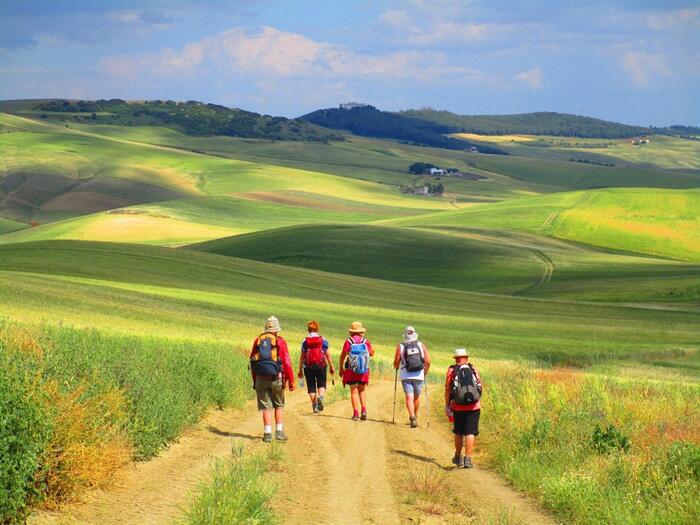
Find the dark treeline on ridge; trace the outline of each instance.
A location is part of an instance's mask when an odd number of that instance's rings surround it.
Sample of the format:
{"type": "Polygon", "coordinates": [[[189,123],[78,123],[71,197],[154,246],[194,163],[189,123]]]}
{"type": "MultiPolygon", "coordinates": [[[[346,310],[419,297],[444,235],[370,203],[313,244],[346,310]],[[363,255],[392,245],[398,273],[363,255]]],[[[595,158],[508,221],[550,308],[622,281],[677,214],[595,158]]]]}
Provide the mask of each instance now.
{"type": "Polygon", "coordinates": [[[129,102],[119,99],[88,101],[59,100],[43,101],[33,106],[33,110],[52,112],[43,116],[47,118],[55,118],[92,121],[96,123],[118,125],[161,125],[174,128],[187,134],[200,136],[221,135],[239,137],[279,140],[321,141],[342,140],[343,136],[300,120],[281,117],[273,117],[214,104],[207,104],[195,101],[180,102],[155,100],[129,102]]]}
{"type": "Polygon", "coordinates": [[[348,131],[359,136],[394,139],[418,145],[457,150],[477,148],[480,153],[500,154],[509,154],[502,149],[482,144],[477,144],[444,135],[453,133],[454,129],[446,125],[408,116],[401,114],[381,111],[372,106],[367,105],[350,109],[341,109],[335,108],[318,110],[300,117],[300,119],[328,128],[348,131]]]}

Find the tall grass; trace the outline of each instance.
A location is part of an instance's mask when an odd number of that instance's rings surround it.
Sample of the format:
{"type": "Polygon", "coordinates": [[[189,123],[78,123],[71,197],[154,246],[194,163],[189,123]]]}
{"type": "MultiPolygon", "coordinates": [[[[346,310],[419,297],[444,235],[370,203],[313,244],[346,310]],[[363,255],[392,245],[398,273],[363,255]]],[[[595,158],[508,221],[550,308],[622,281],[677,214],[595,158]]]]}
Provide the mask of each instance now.
{"type": "Polygon", "coordinates": [[[117,469],[132,460],[150,458],[182,432],[183,428],[199,419],[209,407],[240,403],[250,395],[244,386],[248,375],[245,356],[222,344],[175,342],[162,339],[106,335],[96,331],[83,331],[62,327],[27,328],[0,320],[0,522],[20,521],[32,505],[40,504],[49,507],[74,499],[83,489],[105,485],[117,469]]]}
{"type": "Polygon", "coordinates": [[[227,462],[219,462],[214,465],[211,479],[204,485],[188,512],[186,523],[190,525],[225,525],[248,524],[269,525],[279,523],[279,518],[271,507],[271,501],[278,488],[269,474],[278,467],[283,458],[281,449],[273,444],[269,452],[248,456],[243,456],[243,449],[234,447],[234,458],[227,462]]]}
{"type": "Polygon", "coordinates": [[[700,522],[700,386],[654,381],[616,379],[563,370],[503,370],[487,375],[488,392],[484,402],[484,434],[482,438],[490,461],[516,486],[540,497],[545,505],[568,523],[587,524],[607,523],[612,524],[683,524],[700,522]]]}

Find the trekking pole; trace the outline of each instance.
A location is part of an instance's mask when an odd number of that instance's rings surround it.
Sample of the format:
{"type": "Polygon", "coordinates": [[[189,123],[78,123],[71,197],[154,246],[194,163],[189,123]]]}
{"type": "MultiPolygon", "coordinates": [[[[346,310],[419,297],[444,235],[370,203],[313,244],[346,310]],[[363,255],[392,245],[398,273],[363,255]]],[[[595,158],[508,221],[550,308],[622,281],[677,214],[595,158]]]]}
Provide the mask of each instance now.
{"type": "Polygon", "coordinates": [[[426,401],[427,423],[427,428],[431,427],[430,426],[430,405],[428,393],[428,377],[426,373],[425,380],[425,391],[426,401]]]}
{"type": "Polygon", "coordinates": [[[393,406],[393,410],[392,423],[395,424],[396,408],[397,385],[398,375],[398,369],[395,369],[395,378],[394,387],[393,406]]]}

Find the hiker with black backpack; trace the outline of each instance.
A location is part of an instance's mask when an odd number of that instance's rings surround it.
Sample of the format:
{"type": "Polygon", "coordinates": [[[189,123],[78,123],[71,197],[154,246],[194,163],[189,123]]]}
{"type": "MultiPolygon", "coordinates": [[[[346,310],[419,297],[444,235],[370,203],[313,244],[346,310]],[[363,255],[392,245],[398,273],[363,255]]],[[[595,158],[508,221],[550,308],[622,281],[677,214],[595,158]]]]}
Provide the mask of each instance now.
{"type": "Polygon", "coordinates": [[[339,369],[343,371],[343,385],[349,385],[351,389],[351,401],[353,409],[352,421],[367,420],[366,397],[366,387],[369,382],[369,359],[375,355],[370,342],[364,337],[366,331],[361,322],[356,321],[351,324],[348,338],[345,342],[340,356],[339,369]]]}
{"type": "Polygon", "coordinates": [[[283,414],[285,399],[284,395],[285,385],[289,388],[290,392],[295,390],[294,374],[286,341],[279,334],[281,328],[277,317],[271,316],[265,322],[264,332],[255,339],[250,356],[250,368],[253,381],[253,387],[256,392],[258,410],[262,413],[264,429],[263,442],[272,442],[272,415],[273,409],[276,426],[275,439],[281,442],[288,441],[283,428],[283,414]]]}
{"type": "Polygon", "coordinates": [[[419,340],[418,335],[412,326],[407,326],[404,332],[403,342],[398,344],[395,351],[394,368],[398,371],[405,396],[406,405],[409,415],[409,423],[411,428],[417,427],[417,418],[420,402],[420,398],[424,383],[431,363],[428,348],[419,340]]]}
{"type": "Polygon", "coordinates": [[[453,423],[455,454],[452,460],[453,464],[459,467],[473,468],[472,455],[475,438],[479,433],[480,403],[483,387],[479,373],[469,361],[469,352],[464,348],[455,349],[454,358],[456,363],[448,368],[445,385],[445,414],[453,423]],[[465,452],[464,458],[462,458],[462,450],[464,446],[465,452]]]}
{"type": "Polygon", "coordinates": [[[319,334],[319,323],[314,320],[308,322],[307,327],[309,333],[302,343],[298,375],[299,379],[306,377],[307,389],[314,413],[322,412],[325,408],[323,403],[327,382],[327,368],[330,367],[330,372],[333,376],[335,372],[333,367],[329,350],[329,345],[327,340],[319,334]]]}

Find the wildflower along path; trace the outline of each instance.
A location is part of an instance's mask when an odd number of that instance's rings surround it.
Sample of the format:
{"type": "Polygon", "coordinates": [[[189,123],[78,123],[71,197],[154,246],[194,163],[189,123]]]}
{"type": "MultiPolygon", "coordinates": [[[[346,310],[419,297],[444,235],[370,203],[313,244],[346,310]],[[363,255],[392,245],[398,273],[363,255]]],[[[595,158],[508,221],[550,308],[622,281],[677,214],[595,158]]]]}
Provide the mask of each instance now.
{"type": "MultiPolygon", "coordinates": [[[[449,430],[436,413],[429,430],[422,419],[419,429],[409,429],[402,406],[397,406],[397,425],[391,424],[393,381],[378,381],[370,386],[368,404],[369,420],[364,422],[353,422],[348,417],[349,401],[331,403],[322,414],[312,414],[305,391],[300,390],[287,395],[287,413],[286,430],[291,440],[284,445],[285,456],[278,479],[280,488],[274,505],[285,523],[299,524],[304,523],[400,523],[419,518],[425,523],[450,522],[460,514],[485,519],[506,513],[527,524],[555,523],[531,501],[510,488],[496,475],[480,466],[472,470],[456,469],[449,463],[453,450],[449,430]],[[450,504],[460,495],[462,505],[450,504]]],[[[124,471],[113,488],[90,495],[85,501],[59,513],[38,513],[29,522],[36,524],[81,523],[148,524],[169,524],[181,520],[198,486],[207,480],[213,458],[225,458],[230,455],[234,441],[244,442],[247,451],[263,451],[269,446],[260,442],[261,423],[252,405],[248,411],[230,410],[214,411],[157,458],[134,466],[124,471]]],[[[433,387],[434,413],[441,408],[440,389],[433,387]]]]}

